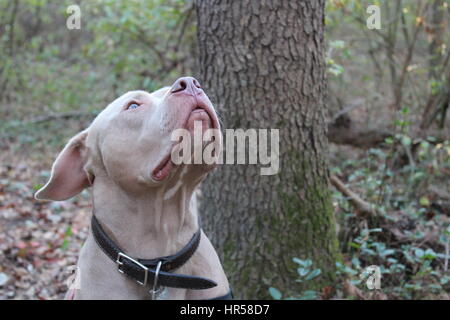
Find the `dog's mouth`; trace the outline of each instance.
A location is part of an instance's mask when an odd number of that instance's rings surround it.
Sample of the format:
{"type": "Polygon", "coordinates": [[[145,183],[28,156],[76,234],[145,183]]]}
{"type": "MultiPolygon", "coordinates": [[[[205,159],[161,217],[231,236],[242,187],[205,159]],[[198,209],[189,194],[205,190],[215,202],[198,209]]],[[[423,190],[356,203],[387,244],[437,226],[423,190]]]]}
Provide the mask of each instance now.
{"type": "Polygon", "coordinates": [[[152,177],[157,181],[161,181],[165,179],[169,174],[174,164],[171,160],[171,153],[169,153],[169,155],[164,158],[161,162],[152,172],[152,177]]]}
{"type": "Polygon", "coordinates": [[[215,128],[214,121],[212,115],[211,115],[209,110],[205,107],[200,105],[196,105],[190,113],[187,118],[185,128],[190,131],[192,132],[194,130],[195,126],[196,123],[200,124],[201,123],[202,130],[205,130],[211,128],[215,128]]]}
{"type": "MultiPolygon", "coordinates": [[[[198,103],[191,111],[188,115],[185,123],[184,128],[191,132],[195,134],[193,129],[201,128],[203,134],[205,130],[210,129],[218,129],[218,122],[212,113],[213,111],[209,110],[209,108],[198,103]]],[[[152,172],[152,178],[156,181],[162,181],[168,177],[171,171],[175,165],[171,160],[172,150],[160,163],[152,172]]]]}

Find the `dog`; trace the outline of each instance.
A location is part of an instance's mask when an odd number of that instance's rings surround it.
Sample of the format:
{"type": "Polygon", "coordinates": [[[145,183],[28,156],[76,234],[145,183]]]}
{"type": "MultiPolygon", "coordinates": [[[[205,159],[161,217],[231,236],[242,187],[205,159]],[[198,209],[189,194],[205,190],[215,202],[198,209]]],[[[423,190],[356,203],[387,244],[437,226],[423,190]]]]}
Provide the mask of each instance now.
{"type": "MultiPolygon", "coordinates": [[[[203,131],[209,128],[220,129],[218,117],[211,102],[195,78],[182,76],[170,87],[165,87],[152,93],[140,90],[127,92],[108,105],[94,120],[89,127],[73,137],[59,154],[54,162],[49,180],[35,195],[35,199],[59,201],[69,199],[90,186],[96,227],[92,224],[88,237],[81,250],[78,261],[76,277],[79,284],[77,288],[68,292],[67,299],[217,299],[230,297],[230,287],[219,258],[210,241],[199,225],[195,190],[199,184],[213,168],[215,164],[174,164],[170,158],[174,145],[170,134],[176,129],[183,128],[191,132],[195,122],[200,122],[203,131]],[[181,253],[186,260],[175,270],[164,271],[164,258],[181,253]],[[143,266],[136,257],[154,260],[155,264],[150,267],[143,266]],[[192,288],[188,285],[180,285],[186,278],[201,288],[192,288]],[[109,241],[119,249],[113,253],[107,250],[109,241]],[[174,287],[159,285],[165,276],[168,284],[175,282],[174,287]],[[190,255],[186,255],[184,250],[190,250],[190,255]]],[[[221,144],[221,137],[214,142],[221,144]]]]}

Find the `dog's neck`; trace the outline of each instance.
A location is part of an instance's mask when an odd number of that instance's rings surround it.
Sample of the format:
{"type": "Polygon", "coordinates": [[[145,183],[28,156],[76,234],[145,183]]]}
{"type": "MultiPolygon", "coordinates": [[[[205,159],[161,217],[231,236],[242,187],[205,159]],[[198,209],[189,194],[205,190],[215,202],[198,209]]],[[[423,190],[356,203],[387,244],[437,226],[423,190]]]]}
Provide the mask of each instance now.
{"type": "Polygon", "coordinates": [[[94,213],[110,237],[129,255],[139,258],[153,258],[166,255],[173,254],[184,246],[198,229],[198,219],[195,202],[194,187],[185,185],[177,186],[170,185],[159,187],[143,195],[134,195],[127,193],[118,186],[107,177],[96,177],[92,190],[94,213]]]}

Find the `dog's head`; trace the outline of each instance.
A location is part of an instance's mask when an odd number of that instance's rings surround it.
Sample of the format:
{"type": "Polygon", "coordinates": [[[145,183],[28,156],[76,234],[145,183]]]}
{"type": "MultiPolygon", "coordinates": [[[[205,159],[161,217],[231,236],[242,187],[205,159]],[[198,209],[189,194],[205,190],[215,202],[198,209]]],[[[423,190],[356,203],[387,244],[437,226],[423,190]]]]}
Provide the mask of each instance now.
{"type": "Polygon", "coordinates": [[[221,145],[220,125],[215,111],[209,99],[200,86],[197,80],[191,77],[179,78],[171,87],[166,87],[151,93],[144,91],[131,91],[116,99],[100,113],[89,127],[72,138],[55,160],[49,181],[34,195],[37,199],[60,200],[68,199],[94,183],[96,177],[104,176],[127,192],[136,193],[148,192],[152,188],[163,186],[176,177],[198,184],[208,171],[215,166],[210,163],[190,164],[174,164],[172,158],[175,153],[184,153],[184,159],[192,154],[199,145],[193,141],[195,134],[209,133],[207,138],[201,140],[200,147],[204,152],[207,148],[217,158],[221,145]],[[190,135],[188,141],[185,134],[174,139],[174,132],[178,129],[190,135]]]}

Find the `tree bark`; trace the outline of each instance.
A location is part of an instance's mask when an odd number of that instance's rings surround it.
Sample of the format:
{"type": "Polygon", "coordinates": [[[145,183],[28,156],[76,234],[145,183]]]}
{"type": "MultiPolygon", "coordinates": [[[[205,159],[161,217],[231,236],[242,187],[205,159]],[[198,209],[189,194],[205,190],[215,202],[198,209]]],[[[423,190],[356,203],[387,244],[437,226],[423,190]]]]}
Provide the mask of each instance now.
{"type": "Polygon", "coordinates": [[[447,20],[448,13],[443,0],[434,0],[429,9],[429,16],[428,18],[429,24],[426,30],[428,34],[429,46],[428,45],[429,59],[429,70],[428,77],[429,83],[438,82],[442,82],[442,87],[438,90],[432,88],[422,116],[422,120],[420,125],[421,129],[428,129],[433,123],[436,118],[440,115],[441,119],[439,127],[443,128],[445,124],[445,119],[447,110],[450,103],[450,72],[445,73],[446,65],[448,62],[447,58],[445,59],[443,44],[447,25],[447,20]]]}
{"type": "Polygon", "coordinates": [[[268,298],[268,287],[276,287],[286,295],[299,294],[302,289],[320,289],[327,285],[333,285],[335,278],[335,264],[339,256],[332,205],[330,200],[324,96],[326,88],[324,52],[324,0],[296,1],[257,1],[197,0],[197,8],[201,82],[224,121],[224,128],[275,128],[280,130],[280,170],[277,175],[260,176],[260,165],[222,165],[208,177],[202,188],[201,213],[206,231],[210,236],[220,255],[236,296],[244,299],[268,298]],[[293,257],[311,260],[322,272],[318,277],[301,285],[295,281],[298,277],[293,257]]]}
{"type": "Polygon", "coordinates": [[[446,22],[448,17],[448,13],[444,5],[444,0],[434,0],[429,9],[430,10],[429,15],[429,27],[427,31],[429,38],[429,44],[428,48],[429,54],[429,80],[437,80],[441,75],[439,68],[441,66],[444,55],[444,50],[441,48],[444,43],[444,39],[446,27],[446,22]]]}

